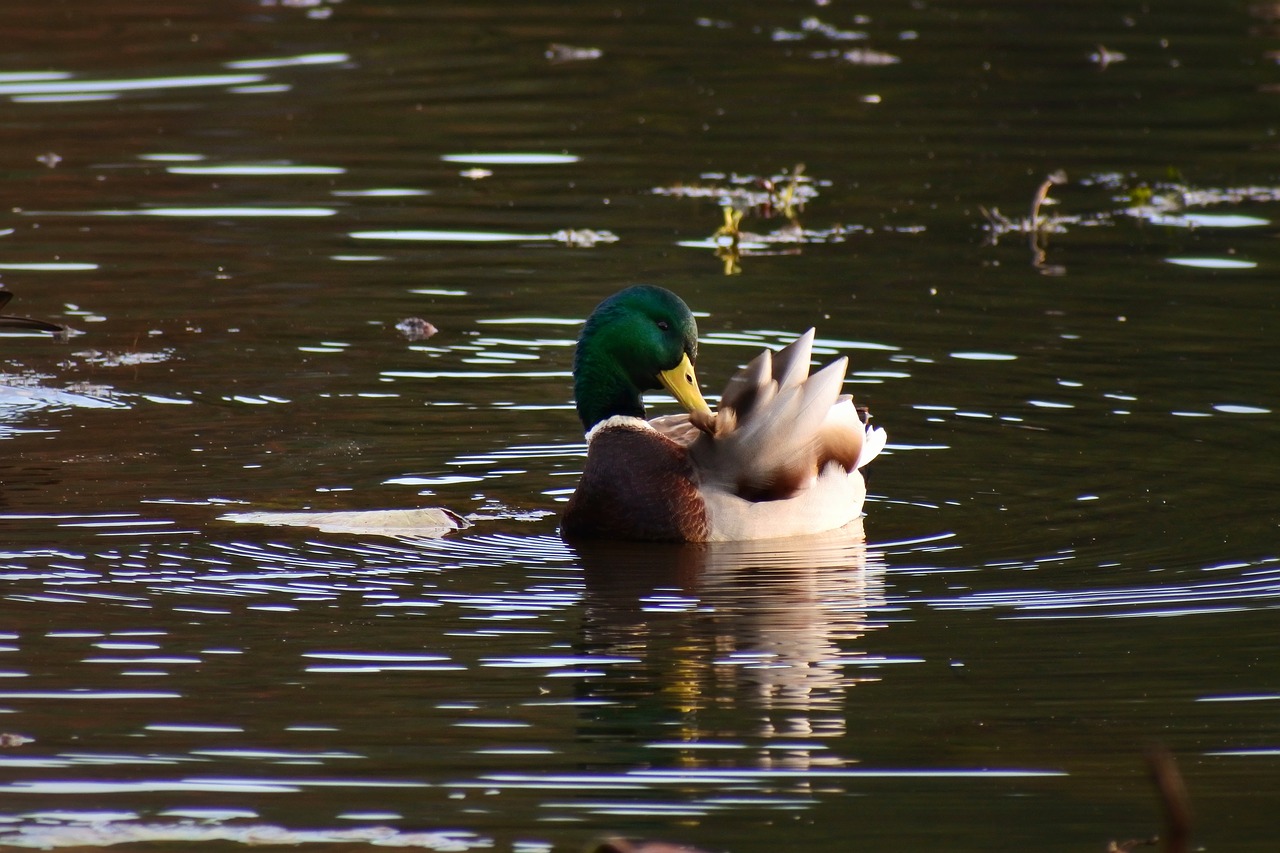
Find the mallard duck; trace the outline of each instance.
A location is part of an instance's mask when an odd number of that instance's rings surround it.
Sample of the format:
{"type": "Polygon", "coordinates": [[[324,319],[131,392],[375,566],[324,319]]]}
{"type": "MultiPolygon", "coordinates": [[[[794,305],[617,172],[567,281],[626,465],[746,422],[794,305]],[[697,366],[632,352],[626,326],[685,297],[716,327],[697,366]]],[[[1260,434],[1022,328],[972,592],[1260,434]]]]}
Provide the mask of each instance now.
{"type": "MultiPolygon", "coordinates": [[[[8,315],[0,315],[0,328],[13,328],[42,331],[56,333],[63,333],[67,330],[63,326],[33,319],[8,315]]],[[[0,310],[14,297],[12,292],[0,290],[0,310]]]]}
{"type": "Polygon", "coordinates": [[[582,478],[564,513],[561,531],[564,537],[694,542],[735,541],[804,535],[837,529],[860,517],[866,488],[860,469],[884,448],[886,432],[862,423],[850,396],[841,394],[848,359],[842,357],[811,376],[809,370],[814,334],[812,329],[778,352],[765,350],[729,380],[714,414],[701,394],[695,372],[698,327],[688,306],[676,294],[656,286],[634,286],[607,298],[593,311],[581,331],[573,363],[576,409],[587,434],[588,453],[582,478]],[[688,413],[646,420],[642,393],[666,388],[688,413]]]}

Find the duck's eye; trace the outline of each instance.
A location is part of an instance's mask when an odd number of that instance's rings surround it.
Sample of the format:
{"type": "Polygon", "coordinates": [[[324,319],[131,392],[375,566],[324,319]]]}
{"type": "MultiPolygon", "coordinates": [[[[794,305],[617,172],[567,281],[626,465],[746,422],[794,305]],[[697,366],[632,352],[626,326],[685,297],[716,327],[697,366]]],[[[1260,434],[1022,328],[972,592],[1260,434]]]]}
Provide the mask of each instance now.
{"type": "Polygon", "coordinates": [[[669,330],[670,326],[667,320],[658,320],[656,324],[659,329],[664,332],[669,330]]]}

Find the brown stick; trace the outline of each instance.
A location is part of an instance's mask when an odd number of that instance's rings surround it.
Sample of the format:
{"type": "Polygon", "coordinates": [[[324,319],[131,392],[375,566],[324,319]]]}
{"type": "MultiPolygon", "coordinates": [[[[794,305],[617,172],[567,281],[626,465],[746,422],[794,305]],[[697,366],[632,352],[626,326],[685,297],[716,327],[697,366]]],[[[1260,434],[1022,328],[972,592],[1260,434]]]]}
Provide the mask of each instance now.
{"type": "Polygon", "coordinates": [[[1165,853],[1188,853],[1192,813],[1187,789],[1171,752],[1163,746],[1154,746],[1148,749],[1146,756],[1149,770],[1160,797],[1165,817],[1165,853]]]}

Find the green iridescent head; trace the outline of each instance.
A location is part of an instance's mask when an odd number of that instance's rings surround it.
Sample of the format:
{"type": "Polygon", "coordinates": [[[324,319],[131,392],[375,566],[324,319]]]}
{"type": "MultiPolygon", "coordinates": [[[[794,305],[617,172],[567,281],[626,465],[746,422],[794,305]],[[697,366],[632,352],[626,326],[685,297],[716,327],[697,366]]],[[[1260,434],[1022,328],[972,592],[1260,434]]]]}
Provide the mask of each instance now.
{"type": "Polygon", "coordinates": [[[691,310],[677,295],[660,287],[644,285],[627,288],[601,302],[587,320],[579,337],[574,363],[575,400],[580,419],[587,430],[615,414],[644,418],[643,392],[667,388],[688,411],[710,412],[699,390],[693,367],[697,351],[697,326],[691,310]]]}

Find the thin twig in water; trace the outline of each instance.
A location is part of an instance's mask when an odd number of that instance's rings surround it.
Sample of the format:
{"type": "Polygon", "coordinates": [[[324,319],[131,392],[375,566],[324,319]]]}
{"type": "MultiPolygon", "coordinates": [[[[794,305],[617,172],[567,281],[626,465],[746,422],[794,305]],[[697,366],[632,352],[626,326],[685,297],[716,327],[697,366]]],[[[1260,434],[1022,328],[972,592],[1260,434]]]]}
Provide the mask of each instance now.
{"type": "Polygon", "coordinates": [[[1051,187],[1066,183],[1067,177],[1064,170],[1057,170],[1046,177],[1037,190],[1031,205],[1028,231],[1033,267],[1048,275],[1062,275],[1066,268],[1056,265],[1045,265],[1046,249],[1041,242],[1041,235],[1047,231],[1047,223],[1040,218],[1040,209],[1048,197],[1051,187]]]}
{"type": "MultiPolygon", "coordinates": [[[[1154,745],[1147,750],[1146,761],[1153,782],[1157,790],[1164,815],[1163,853],[1189,853],[1191,820],[1192,815],[1188,793],[1172,753],[1162,745],[1154,745]]],[[[1123,842],[1111,841],[1107,848],[1107,853],[1132,853],[1137,848],[1158,845],[1162,839],[1159,835],[1148,839],[1131,839],[1123,842]]]]}
{"type": "Polygon", "coordinates": [[[1033,199],[1030,214],[1030,220],[1033,231],[1039,231],[1041,222],[1039,212],[1040,208],[1046,199],[1051,188],[1056,185],[1066,184],[1067,178],[1065,170],[1057,170],[1046,177],[1038,189],[1033,199]]]}
{"type": "Polygon", "coordinates": [[[1147,751],[1147,763],[1154,782],[1159,793],[1165,817],[1165,853],[1186,853],[1190,850],[1189,841],[1192,814],[1187,790],[1172,753],[1164,746],[1154,746],[1147,751]]]}

